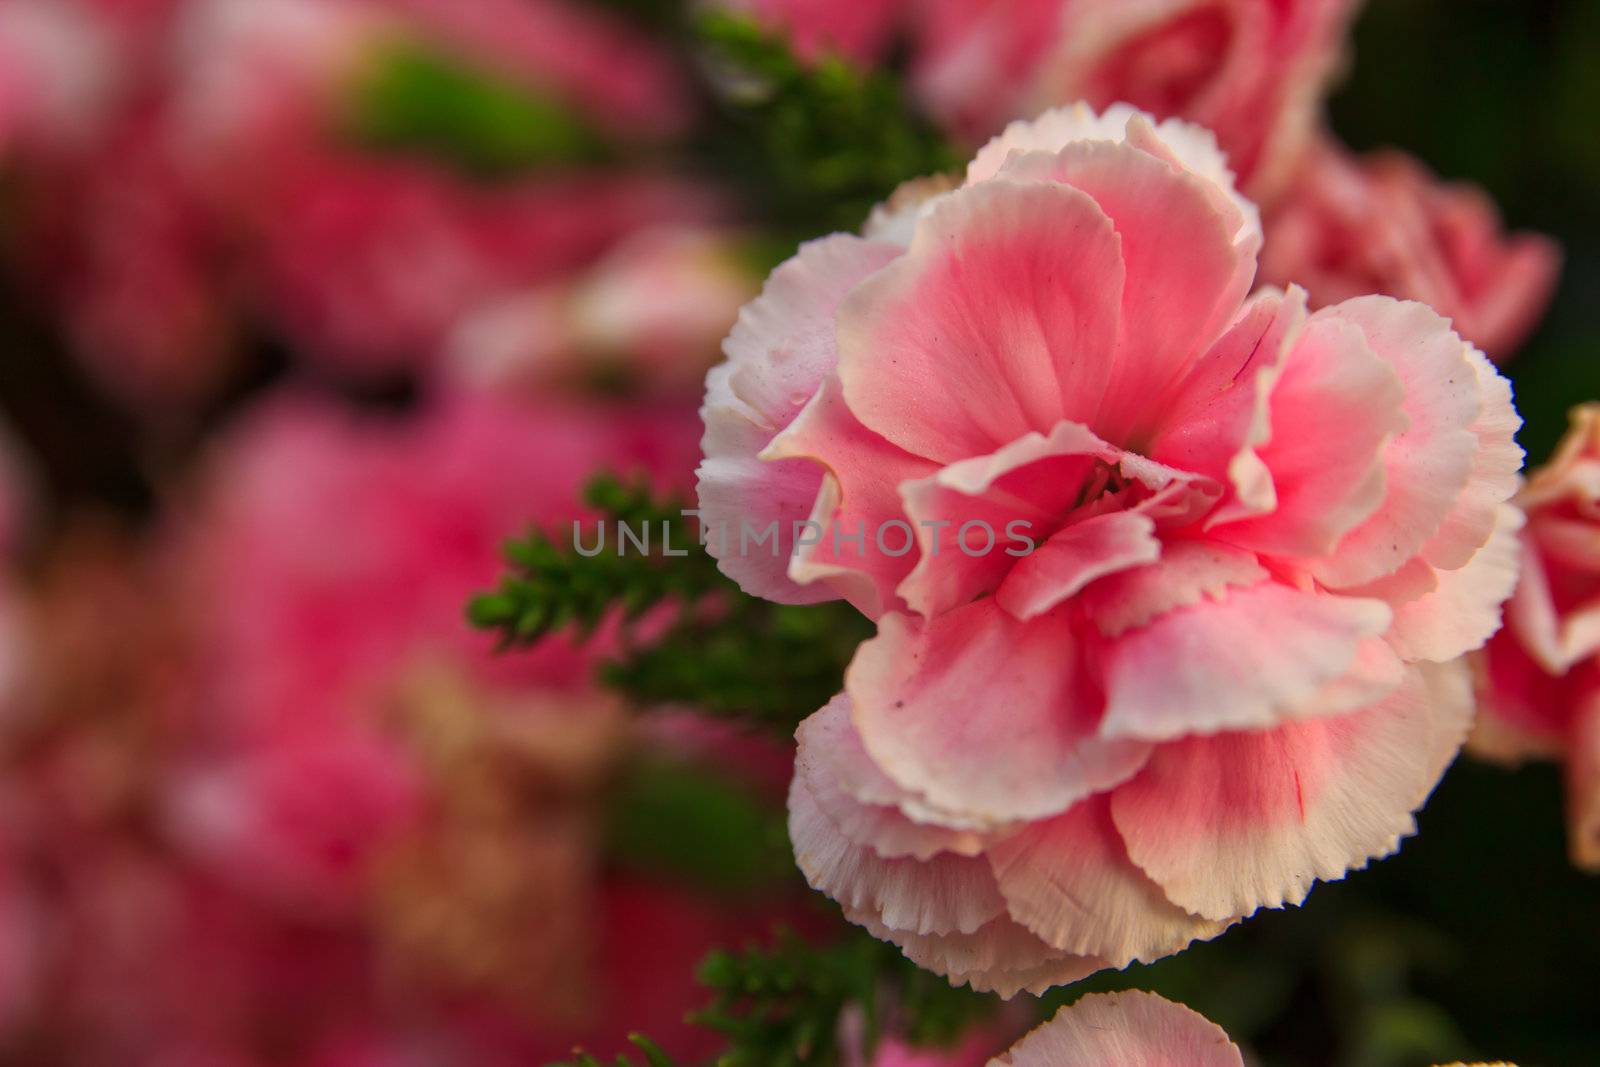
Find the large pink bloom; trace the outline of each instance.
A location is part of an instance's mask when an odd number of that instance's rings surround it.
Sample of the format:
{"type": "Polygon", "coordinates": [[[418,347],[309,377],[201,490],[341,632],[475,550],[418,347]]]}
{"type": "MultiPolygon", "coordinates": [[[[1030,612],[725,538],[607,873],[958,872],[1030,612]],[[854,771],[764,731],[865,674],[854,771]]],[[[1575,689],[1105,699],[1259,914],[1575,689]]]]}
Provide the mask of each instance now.
{"type": "Polygon", "coordinates": [[[1309,314],[1301,291],[1264,291],[1246,302],[1260,234],[1202,131],[1117,108],[1099,118],[1079,107],[1016,126],[976,157],[963,187],[876,217],[865,238],[839,234],[805,245],[744,311],[708,384],[699,497],[722,568],[751,593],[790,603],[845,597],[878,621],[879,635],[858,650],[841,695],[802,725],[790,825],[801,868],[852,917],[932,970],[1010,994],[1174,951],[1261,907],[1298,903],[1311,886],[1392,851],[1462,740],[1471,689],[1453,659],[1487,639],[1515,579],[1516,419],[1506,381],[1430,309],[1368,297],[1309,314]],[[781,557],[739,536],[781,525],[781,557]]]}
{"type": "Polygon", "coordinates": [[[1300,283],[1318,305],[1376,292],[1426,303],[1451,320],[1455,329],[1498,360],[1510,354],[1537,324],[1554,291],[1560,264],[1560,252],[1552,240],[1533,233],[1504,234],[1495,207],[1482,191],[1468,184],[1442,184],[1419,163],[1395,151],[1358,159],[1326,139],[1307,155],[1289,190],[1267,214],[1261,277],[1272,284],[1300,283]]]}
{"type": "Polygon", "coordinates": [[[1572,427],[1554,458],[1531,477],[1518,498],[1529,518],[1521,539],[1521,577],[1505,611],[1505,625],[1477,658],[1483,711],[1471,742],[1475,753],[1510,763],[1534,756],[1564,760],[1567,769],[1570,851],[1575,864],[1600,872],[1600,405],[1587,404],[1572,411],[1572,427]]]}
{"type": "Polygon", "coordinates": [[[1178,116],[1214,129],[1246,191],[1265,199],[1283,183],[1315,127],[1327,81],[1336,68],[1355,3],[1348,0],[925,0],[916,71],[917,87],[935,113],[971,139],[986,137],[1007,120],[1046,106],[1084,99],[1098,108],[1126,100],[1161,117],[1178,116]]]}

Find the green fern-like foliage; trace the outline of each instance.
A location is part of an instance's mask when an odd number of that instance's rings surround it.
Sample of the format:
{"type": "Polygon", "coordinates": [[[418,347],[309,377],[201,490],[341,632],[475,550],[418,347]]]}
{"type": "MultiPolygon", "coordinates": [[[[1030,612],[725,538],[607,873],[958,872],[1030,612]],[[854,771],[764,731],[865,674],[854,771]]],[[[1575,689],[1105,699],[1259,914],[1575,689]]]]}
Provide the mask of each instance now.
{"type": "Polygon", "coordinates": [[[693,30],[711,69],[719,122],[708,144],[720,172],[744,176],[775,222],[792,224],[808,235],[827,229],[856,229],[875,205],[906,180],[955,170],[962,161],[947,140],[906,101],[898,79],[888,70],[863,71],[837,56],[802,63],[781,38],[763,31],[748,19],[710,11],[699,18],[693,30]]]}
{"type": "Polygon", "coordinates": [[[712,1003],[695,1017],[697,1022],[723,1035],[728,1047],[715,1061],[715,1067],[834,1067],[841,1061],[840,1022],[847,1009],[861,1012],[865,1050],[876,1045],[887,1019],[893,1018],[896,1031],[916,1044],[943,1046],[951,1044],[973,1024],[998,1010],[998,998],[957,988],[913,965],[892,946],[857,931],[832,944],[816,947],[791,934],[781,936],[772,947],[713,953],[702,965],[700,979],[713,993],[712,1003]]]}
{"type": "MultiPolygon", "coordinates": [[[[587,637],[605,620],[619,618],[625,624],[621,651],[602,667],[602,681],[642,705],[689,703],[710,713],[761,724],[785,734],[839,691],[844,670],[859,643],[871,634],[871,624],[845,604],[786,607],[749,597],[718,571],[714,560],[699,544],[698,529],[680,500],[655,498],[648,486],[603,474],[589,484],[584,500],[613,535],[619,523],[635,532],[650,531],[648,551],[612,540],[605,549],[589,556],[541,531],[507,544],[509,571],[497,588],[472,599],[467,616],[476,627],[498,633],[505,648],[523,647],[564,629],[587,637]],[[669,626],[652,626],[647,640],[631,625],[654,611],[672,614],[669,626]]],[[[593,524],[585,524],[585,548],[597,537],[593,524]]]]}

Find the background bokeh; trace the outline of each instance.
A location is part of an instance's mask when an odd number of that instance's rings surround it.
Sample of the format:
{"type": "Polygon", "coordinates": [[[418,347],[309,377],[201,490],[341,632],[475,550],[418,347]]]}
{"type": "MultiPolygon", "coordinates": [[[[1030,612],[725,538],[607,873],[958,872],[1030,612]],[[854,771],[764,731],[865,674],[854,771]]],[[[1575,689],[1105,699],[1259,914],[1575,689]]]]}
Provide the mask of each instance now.
{"type": "MultiPolygon", "coordinates": [[[[172,121],[168,25],[181,0],[109,0],[80,6],[108,34],[69,41],[69,67],[111,47],[137,91],[97,146],[23,147],[0,161],[0,414],[21,458],[25,518],[0,604],[0,630],[23,634],[0,659],[0,706],[0,1065],[391,1067],[544,1063],[581,1042],[609,1054],[636,1028],[691,1058],[715,1045],[682,1024],[700,954],[788,924],[821,941],[838,934],[835,915],[797,887],[781,829],[783,743],[674,713],[631,722],[589,675],[613,634],[498,655],[461,617],[468,596],[498,577],[497,544],[535,522],[564,523],[593,469],[645,469],[682,490],[694,462],[699,379],[736,307],[799,239],[856,223],[901,178],[960,159],[919,117],[906,121],[894,79],[840,78],[783,106],[825,110],[823,117],[705,102],[690,85],[715,84],[739,101],[738,53],[694,58],[670,3],[592,3],[384,2],[404,28],[355,79],[331,135],[302,121],[333,34],[365,32],[324,22],[261,51],[219,52],[222,76],[188,88],[201,174],[176,165],[146,127],[172,121]],[[293,91],[254,100],[249,79],[293,91]]],[[[1600,1064],[1600,883],[1568,866],[1557,768],[1490,768],[1462,757],[1399,855],[1159,964],[1095,978],[1046,1002],[1105,987],[1151,987],[1208,1014],[1267,1066],[1418,1067],[1468,1056],[1552,1067],[1600,1064]]],[[[1402,147],[1446,178],[1484,186],[1511,227],[1551,234],[1565,256],[1559,290],[1543,323],[1510,361],[1531,462],[1549,454],[1574,403],[1600,396],[1600,5],[1595,0],[1369,0],[1357,24],[1349,69],[1329,103],[1331,128],[1353,148],[1402,147]]]]}

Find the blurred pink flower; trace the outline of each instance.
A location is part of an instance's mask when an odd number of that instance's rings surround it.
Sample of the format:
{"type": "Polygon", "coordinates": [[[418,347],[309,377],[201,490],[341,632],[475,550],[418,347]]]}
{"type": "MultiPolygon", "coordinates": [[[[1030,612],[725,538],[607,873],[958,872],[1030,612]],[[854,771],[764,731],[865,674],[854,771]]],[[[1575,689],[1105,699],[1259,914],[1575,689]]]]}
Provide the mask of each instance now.
{"type": "MultiPolygon", "coordinates": [[[[330,407],[287,398],[256,413],[217,449],[203,508],[190,517],[184,545],[201,637],[199,660],[205,700],[222,745],[188,780],[174,814],[183,838],[250,889],[304,906],[346,910],[371,893],[376,865],[426,811],[421,766],[406,739],[410,730],[435,728],[397,716],[412,698],[443,709],[463,699],[481,715],[560,716],[604,701],[590,692],[590,673],[605,642],[580,650],[561,638],[514,657],[493,656],[493,638],[470,630],[461,614],[471,594],[494,585],[501,568],[500,545],[537,523],[554,525],[557,537],[578,514],[582,484],[597,470],[652,473],[668,485],[684,483],[693,458],[693,425],[686,413],[635,411],[629,417],[571,409],[528,409],[483,395],[452,400],[437,410],[408,418],[345,415],[330,407]],[[419,690],[439,670],[460,678],[467,692],[419,690]],[[546,711],[527,694],[572,693],[546,711]]],[[[597,707],[586,730],[609,729],[597,707]]]]}
{"type": "Polygon", "coordinates": [[[1264,203],[1280,188],[1316,126],[1326,85],[1338,64],[1356,0],[927,0],[923,0],[922,29],[914,74],[919,91],[934,114],[971,141],[980,141],[1009,120],[1050,105],[1085,101],[1099,109],[1124,101],[1162,118],[1180,117],[1213,130],[1245,192],[1264,203]]]}
{"type": "Polygon", "coordinates": [[[352,370],[384,372],[415,367],[430,361],[463,314],[591,260],[625,234],[654,221],[704,218],[712,202],[700,189],[650,176],[546,168],[531,178],[490,187],[413,159],[359,155],[328,144],[328,124],[350,107],[347,98],[395,44],[412,38],[519,78],[620,137],[659,137],[681,125],[686,107],[680,81],[652,45],[599,14],[549,0],[462,4],[407,0],[342,5],[303,0],[210,0],[188,41],[190,60],[176,88],[175,134],[226,216],[242,221],[256,244],[246,272],[261,311],[303,350],[352,370]],[[276,160],[270,169],[256,165],[264,153],[276,160]]]}
{"type": "Polygon", "coordinates": [[[229,146],[274,144],[281,150],[292,139],[320,138],[348,104],[347,98],[396,45],[417,44],[519,82],[526,90],[546,94],[618,138],[656,140],[680,131],[690,115],[685,81],[658,45],[594,8],[561,0],[478,0],[470,5],[444,0],[190,0],[178,34],[174,76],[175,118],[181,136],[196,154],[225,154],[229,146]]]}
{"type": "Polygon", "coordinates": [[[223,254],[225,238],[189,176],[168,150],[158,113],[128,115],[45,193],[28,223],[27,254],[34,257],[32,284],[39,286],[60,317],[74,351],[101,387],[133,409],[160,412],[180,408],[208,396],[229,370],[240,303],[223,254]]]}
{"type": "Polygon", "coordinates": [[[409,18],[418,32],[474,58],[480,58],[539,89],[551,93],[614,134],[626,138],[655,140],[680,132],[690,119],[692,108],[687,83],[661,45],[595,5],[571,0],[476,0],[468,5],[454,0],[378,0],[409,18]]]}
{"type": "Polygon", "coordinates": [[[111,34],[85,5],[67,0],[9,0],[0,6],[0,165],[5,164],[9,149],[17,147],[51,154],[80,147],[99,127],[116,80],[111,34]]]}
{"type": "Polygon", "coordinates": [[[658,228],[631,235],[586,272],[497,302],[467,316],[449,344],[443,371],[458,382],[492,390],[517,389],[536,391],[560,384],[595,387],[625,387],[655,395],[678,395],[698,389],[740,307],[755,294],[758,280],[741,261],[734,236],[706,229],[658,228]]]}
{"type": "Polygon", "coordinates": [[[74,347],[100,383],[132,408],[162,414],[190,409],[227,381],[250,315],[308,359],[332,363],[339,372],[381,377],[430,364],[461,316],[588,263],[633,230],[655,223],[700,222],[720,209],[704,186],[633,169],[562,163],[492,186],[413,156],[372,153],[350,142],[347,121],[359,93],[408,47],[425,47],[547,99],[606,138],[650,142],[680,131],[689,118],[688,90],[663,49],[605,14],[558,0],[504,0],[466,5],[425,0],[93,0],[20,0],[0,9],[0,56],[26,53],[27,63],[0,64],[0,141],[27,141],[34,126],[59,134],[49,151],[17,155],[17,188],[27,208],[20,272],[70,332],[74,347]]]}
{"type": "Polygon", "coordinates": [[[1534,233],[1505,234],[1493,203],[1476,186],[1441,183],[1415,160],[1393,151],[1358,159],[1326,138],[1309,153],[1287,193],[1266,215],[1266,240],[1261,267],[1262,281],[1272,284],[1300,283],[1318,306],[1373,292],[1420,301],[1451,319],[1456,330],[1498,360],[1508,357],[1535,327],[1553,295],[1561,257],[1555,242],[1534,233]]]}
{"type": "Polygon", "coordinates": [[[624,235],[658,220],[703,218],[709,211],[708,197],[668,180],[616,175],[571,176],[500,188],[478,186],[433,167],[397,159],[386,162],[328,157],[282,177],[281,187],[261,203],[259,276],[255,279],[266,314],[305,350],[357,370],[395,370],[428,362],[464,315],[591,260],[624,235]]]}
{"type": "Polygon", "coordinates": [[[471,594],[493,585],[502,571],[501,544],[541,523],[567,536],[567,523],[581,515],[581,488],[597,470],[650,474],[664,488],[685,485],[694,461],[696,426],[683,410],[537,407],[475,394],[447,400],[415,416],[356,415],[304,398],[282,396],[251,413],[214,448],[203,506],[186,520],[189,553],[219,716],[254,729],[344,719],[373,685],[392,685],[400,672],[433,656],[469,666],[474,677],[520,686],[569,688],[586,685],[591,658],[561,640],[517,656],[493,656],[494,638],[468,629],[461,614],[471,594]]]}
{"type": "Polygon", "coordinates": [[[845,691],[801,726],[789,824],[800,868],[854,920],[954,981],[1013,995],[1174,952],[1258,909],[1301,902],[1313,884],[1392,852],[1461,743],[1471,711],[1470,687],[1456,659],[1488,638],[1515,578],[1517,419],[1506,380],[1424,305],[1369,296],[1308,315],[1303,291],[1266,291],[1247,301],[1260,233],[1203,131],[1117,107],[1098,117],[1080,105],[1014,126],[975,157],[963,187],[873,218],[866,239],[839,234],[804,245],[745,310],[708,382],[699,502],[722,568],[750,593],[789,603],[845,597],[879,624],[846,673],[845,691]],[[771,521],[780,527],[777,553],[740,545],[771,521]]]}
{"type": "Polygon", "coordinates": [[[1561,759],[1567,771],[1569,842],[1573,862],[1588,870],[1600,871],[1600,548],[1600,405],[1587,404],[1573,410],[1571,429],[1552,460],[1530,476],[1518,499],[1529,517],[1521,539],[1521,577],[1505,609],[1505,624],[1477,658],[1482,711],[1471,741],[1475,753],[1510,763],[1532,757],[1561,759]]]}

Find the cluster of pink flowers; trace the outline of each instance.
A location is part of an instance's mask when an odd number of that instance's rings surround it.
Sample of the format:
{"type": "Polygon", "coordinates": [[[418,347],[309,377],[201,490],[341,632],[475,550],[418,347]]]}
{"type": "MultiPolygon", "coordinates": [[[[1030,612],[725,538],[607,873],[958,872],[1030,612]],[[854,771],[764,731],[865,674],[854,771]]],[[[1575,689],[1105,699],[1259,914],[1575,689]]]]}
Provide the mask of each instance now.
{"type": "MultiPolygon", "coordinates": [[[[0,1051],[23,1062],[257,1065],[401,1064],[427,1046],[437,1062],[513,1065],[561,1057],[577,1043],[615,1051],[641,1025],[685,1055],[707,1052],[710,1039],[682,1023],[699,999],[693,968],[711,947],[761,935],[774,909],[726,908],[674,884],[606,870],[599,833],[606,787],[630,749],[646,743],[592,678],[606,635],[581,649],[557,639],[523,656],[495,657],[492,640],[461,625],[464,600],[497,578],[501,539],[533,525],[568,521],[593,470],[652,472],[664,487],[686,483],[698,429],[686,406],[588,410],[465,393],[413,414],[356,414],[308,395],[271,397],[213,443],[203,474],[178,493],[164,526],[142,542],[89,527],[54,549],[42,575],[5,594],[31,644],[22,658],[5,628],[0,825],[0,1051]]],[[[727,743],[671,729],[648,737],[690,759],[728,762],[727,743]]],[[[11,546],[14,484],[7,458],[0,529],[11,546]]]]}
{"type": "Polygon", "coordinates": [[[981,144],[1010,121],[1081,100],[1098,109],[1126,102],[1161,119],[1178,117],[1212,130],[1243,190],[1267,215],[1262,279],[1273,284],[1300,283],[1317,306],[1375,293],[1424,302],[1452,321],[1458,332],[1498,360],[1511,354],[1535,326],[1553,291],[1560,256],[1551,241],[1533,235],[1504,235],[1492,205],[1471,186],[1443,186],[1420,165],[1395,152],[1354,160],[1324,127],[1321,110],[1326,89],[1344,65],[1348,28],[1360,6],[1357,0],[850,0],[724,0],[791,35],[804,54],[837,53],[862,64],[879,62],[897,35],[910,41],[912,84],[921,102],[944,126],[970,144],[981,144]]]}
{"type": "Polygon", "coordinates": [[[16,264],[45,304],[69,319],[77,352],[105,389],[141,409],[169,410],[201,403],[239,374],[245,327],[261,325],[305,356],[347,377],[383,376],[431,365],[462,318],[590,262],[620,239],[649,224],[701,225],[722,212],[720,196],[656,170],[551,165],[512,181],[486,185],[424,159],[365,152],[347,129],[367,92],[415,47],[488,78],[504,79],[621,143],[648,144],[682,131],[690,108],[681,76],[658,46],[614,19],[556,0],[485,0],[466,6],[425,0],[207,0],[131,5],[105,0],[10,0],[0,15],[0,171],[13,175],[28,206],[16,264]]]}
{"type": "Polygon", "coordinates": [[[879,624],[848,670],[844,693],[801,726],[789,826],[800,868],[853,919],[935,972],[1010,996],[1174,952],[1262,908],[1299,903],[1311,886],[1392,851],[1467,734],[1472,698],[1461,656],[1489,638],[1514,582],[1520,511],[1508,505],[1521,461],[1508,383],[1432,309],[1383,297],[1358,298],[1309,314],[1303,291],[1251,290],[1260,228],[1204,130],[1117,105],[1100,116],[1081,105],[1014,125],[976,155],[962,188],[900,198],[859,236],[837,235],[805,245],[744,311],[708,384],[701,505],[714,524],[753,514],[878,529],[895,520],[916,531],[915,553],[851,552],[838,538],[795,542],[786,560],[729,551],[721,565],[751,593],[789,602],[845,597],[879,624]],[[981,519],[998,528],[1026,519],[1041,541],[1031,554],[940,552],[937,537],[981,519]]]}
{"type": "Polygon", "coordinates": [[[694,394],[738,308],[756,289],[722,192],[667,172],[644,149],[683,133],[692,108],[682,74],[662,44],[592,6],[545,0],[0,0],[0,185],[6,198],[5,275],[98,387],[136,417],[159,505],[143,524],[92,515],[0,434],[0,1061],[173,1067],[365,1067],[547,1063],[581,1044],[610,1055],[639,1027],[685,1057],[709,1054],[716,1041],[683,1020],[702,1000],[694,968],[709,949],[763,936],[784,901],[732,906],[682,884],[611,865],[603,827],[613,784],[637,755],[745,770],[749,787],[782,802],[766,746],[669,722],[638,726],[594,679],[615,627],[582,644],[561,638],[503,657],[462,619],[467,598],[499,580],[505,539],[582,518],[581,488],[598,471],[648,475],[660,490],[688,491],[698,447],[694,394]],[[348,128],[364,97],[409,61],[451,65],[641,152],[638,165],[563,159],[490,182],[424,153],[376,150],[348,128]],[[293,384],[265,392],[245,387],[278,372],[261,338],[290,353],[293,384]],[[356,406],[363,385],[408,382],[403,404],[356,406]]]}

